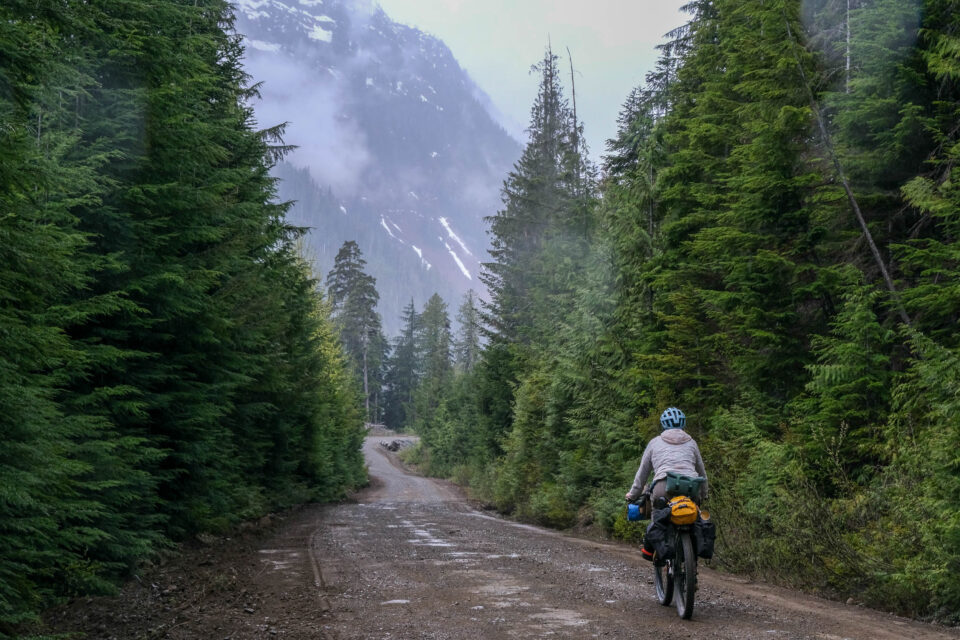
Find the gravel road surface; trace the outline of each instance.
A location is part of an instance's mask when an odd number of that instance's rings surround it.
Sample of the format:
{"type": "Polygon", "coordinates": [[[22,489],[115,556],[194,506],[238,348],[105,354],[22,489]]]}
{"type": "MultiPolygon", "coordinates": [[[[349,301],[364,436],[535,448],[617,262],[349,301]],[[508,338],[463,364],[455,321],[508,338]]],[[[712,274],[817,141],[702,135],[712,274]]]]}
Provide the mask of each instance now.
{"type": "Polygon", "coordinates": [[[650,566],[633,546],[585,540],[495,517],[472,509],[453,485],[412,475],[378,443],[389,439],[374,437],[364,443],[372,484],[351,503],[308,507],[253,534],[206,549],[187,550],[182,559],[127,587],[119,598],[84,599],[47,617],[52,631],[84,631],[90,638],[201,638],[212,640],[255,638],[406,639],[613,638],[696,639],[916,639],[960,640],[960,631],[920,623],[855,606],[836,603],[701,568],[700,583],[693,620],[681,621],[673,607],[661,607],[655,599],[650,566]]]}

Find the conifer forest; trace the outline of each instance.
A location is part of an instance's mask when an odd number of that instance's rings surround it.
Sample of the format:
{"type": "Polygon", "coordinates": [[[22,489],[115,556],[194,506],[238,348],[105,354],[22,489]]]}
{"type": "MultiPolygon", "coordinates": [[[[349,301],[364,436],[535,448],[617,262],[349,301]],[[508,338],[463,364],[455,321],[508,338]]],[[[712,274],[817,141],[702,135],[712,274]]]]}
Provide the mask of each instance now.
{"type": "Polygon", "coordinates": [[[0,594],[0,638],[60,597],[108,592],[143,559],[197,532],[220,531],[279,507],[314,499],[335,499],[364,481],[362,404],[331,316],[333,299],[322,293],[296,245],[301,232],[287,223],[268,170],[284,150],[278,129],[256,130],[248,102],[255,90],[242,70],[240,38],[230,34],[232,8],[224,1],[76,2],[13,0],[0,5],[0,594]]]}
{"type": "Polygon", "coordinates": [[[142,562],[200,532],[221,532],[275,509],[341,498],[367,481],[361,448],[365,421],[421,436],[406,459],[430,475],[451,478],[477,499],[518,520],[559,528],[586,527],[636,542],[643,531],[627,522],[623,497],[666,406],[682,407],[711,479],[709,505],[720,532],[713,567],[844,599],[855,592],[868,606],[955,625],[960,619],[960,183],[960,1],[950,0],[690,0],[684,26],[668,34],[655,69],[626,99],[599,164],[591,160],[565,63],[549,46],[533,72],[540,79],[521,156],[503,182],[501,207],[486,218],[490,250],[476,289],[459,300],[408,298],[396,336],[386,336],[377,306],[380,295],[358,242],[345,242],[332,265],[312,265],[270,172],[289,150],[282,125],[257,122],[252,110],[259,86],[245,73],[231,5],[224,0],[3,0],[0,16],[0,636],[10,637],[54,603],[80,595],[109,593],[142,562]]]}

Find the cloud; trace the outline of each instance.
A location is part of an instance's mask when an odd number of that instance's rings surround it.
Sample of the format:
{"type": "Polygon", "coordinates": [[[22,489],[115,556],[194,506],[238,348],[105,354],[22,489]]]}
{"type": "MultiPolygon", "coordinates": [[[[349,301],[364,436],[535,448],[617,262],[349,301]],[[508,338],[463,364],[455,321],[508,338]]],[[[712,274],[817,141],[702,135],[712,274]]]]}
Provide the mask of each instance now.
{"type": "Polygon", "coordinates": [[[331,186],[341,196],[355,196],[360,186],[364,172],[371,162],[371,157],[364,134],[348,115],[343,94],[336,77],[326,69],[311,67],[286,54],[279,54],[248,46],[245,59],[245,69],[253,78],[262,79],[261,96],[253,105],[259,126],[265,128],[288,121],[284,142],[298,147],[285,158],[292,164],[309,169],[313,178],[318,184],[331,186]]]}
{"type": "Polygon", "coordinates": [[[584,121],[592,155],[596,160],[603,153],[605,140],[615,135],[617,115],[630,90],[642,82],[647,71],[654,68],[658,55],[655,46],[663,41],[663,34],[685,23],[689,17],[679,9],[688,0],[521,0],[379,0],[386,12],[401,23],[412,24],[441,38],[450,46],[460,63],[506,116],[497,118],[508,132],[526,142],[522,129],[527,125],[539,78],[528,73],[529,66],[541,60],[549,38],[555,53],[562,56],[562,80],[569,93],[570,78],[566,50],[569,45],[575,64],[578,117],[584,121]]]}

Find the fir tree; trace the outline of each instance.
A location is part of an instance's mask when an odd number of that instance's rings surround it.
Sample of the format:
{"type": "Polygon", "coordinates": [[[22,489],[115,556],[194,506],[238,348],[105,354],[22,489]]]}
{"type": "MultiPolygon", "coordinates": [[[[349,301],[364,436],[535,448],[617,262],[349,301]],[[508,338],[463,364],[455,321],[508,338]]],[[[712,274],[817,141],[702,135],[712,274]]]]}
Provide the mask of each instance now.
{"type": "Polygon", "coordinates": [[[385,407],[385,422],[392,429],[399,430],[412,425],[415,419],[413,399],[413,395],[419,381],[419,375],[422,368],[417,347],[417,337],[419,330],[419,318],[412,299],[403,311],[401,334],[395,339],[385,378],[386,382],[385,407]]]}
{"type": "Polygon", "coordinates": [[[481,347],[480,338],[480,311],[476,305],[474,292],[471,290],[465,295],[458,311],[457,319],[459,330],[454,345],[455,363],[459,371],[463,373],[471,373],[479,359],[481,347]]]}
{"type": "Polygon", "coordinates": [[[415,425],[417,430],[425,439],[428,445],[432,435],[440,429],[444,421],[438,417],[437,413],[449,388],[453,373],[451,354],[451,344],[450,323],[446,304],[437,294],[433,294],[426,304],[418,319],[418,330],[416,338],[418,358],[421,368],[418,387],[415,394],[415,425]]]}
{"type": "Polygon", "coordinates": [[[386,342],[382,335],[380,315],[375,311],[379,296],[374,278],[364,272],[365,261],[357,244],[347,240],[336,255],[334,266],[327,276],[326,284],[331,300],[344,348],[353,361],[359,374],[365,399],[366,415],[368,422],[378,414],[377,401],[384,359],[386,342]]]}

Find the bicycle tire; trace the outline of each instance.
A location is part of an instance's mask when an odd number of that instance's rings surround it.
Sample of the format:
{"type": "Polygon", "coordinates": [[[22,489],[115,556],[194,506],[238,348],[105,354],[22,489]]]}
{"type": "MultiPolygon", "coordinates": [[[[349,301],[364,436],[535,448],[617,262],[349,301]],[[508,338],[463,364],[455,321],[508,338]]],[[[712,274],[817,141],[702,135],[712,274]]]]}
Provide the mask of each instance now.
{"type": "Polygon", "coordinates": [[[664,606],[670,606],[674,595],[674,577],[670,560],[661,562],[655,554],[653,562],[654,570],[654,579],[657,598],[659,603],[664,606]]]}
{"type": "Polygon", "coordinates": [[[683,619],[690,619],[693,615],[695,594],[697,587],[697,559],[690,531],[682,531],[678,533],[676,554],[674,562],[675,599],[678,615],[683,619]]]}

